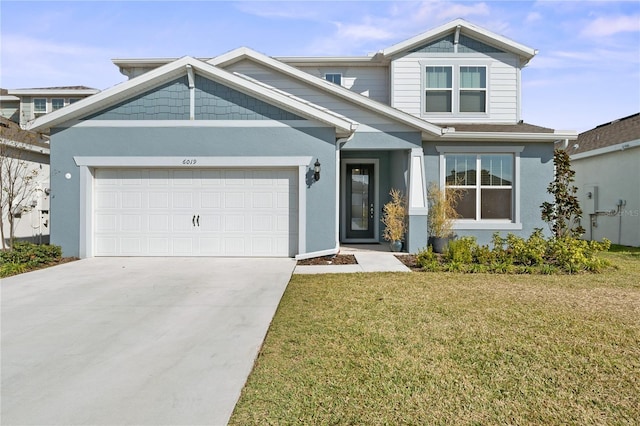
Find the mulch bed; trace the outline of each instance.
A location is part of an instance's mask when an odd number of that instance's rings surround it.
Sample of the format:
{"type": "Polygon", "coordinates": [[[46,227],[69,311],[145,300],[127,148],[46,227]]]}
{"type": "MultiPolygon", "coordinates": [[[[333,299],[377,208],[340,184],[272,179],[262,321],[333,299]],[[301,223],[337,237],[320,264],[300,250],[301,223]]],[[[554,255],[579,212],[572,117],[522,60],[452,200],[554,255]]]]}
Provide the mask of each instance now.
{"type": "Polygon", "coordinates": [[[417,265],[416,256],[416,255],[411,254],[408,254],[404,255],[396,255],[395,257],[405,265],[413,271],[421,271],[422,269],[421,267],[417,265]]]}
{"type": "Polygon", "coordinates": [[[325,256],[307,259],[297,261],[297,265],[343,265],[358,264],[354,255],[339,254],[337,255],[329,256],[325,256]]]}

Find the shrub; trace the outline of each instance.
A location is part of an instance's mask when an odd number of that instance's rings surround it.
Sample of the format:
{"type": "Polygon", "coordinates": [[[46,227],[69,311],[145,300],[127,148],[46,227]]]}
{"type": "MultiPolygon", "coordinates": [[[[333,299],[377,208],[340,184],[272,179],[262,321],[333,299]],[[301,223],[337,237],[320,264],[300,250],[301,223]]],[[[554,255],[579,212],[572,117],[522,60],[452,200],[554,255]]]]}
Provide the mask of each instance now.
{"type": "Polygon", "coordinates": [[[478,247],[475,237],[464,236],[459,239],[450,241],[448,245],[448,248],[445,254],[445,259],[450,262],[462,263],[469,264],[473,263],[474,258],[473,254],[475,247],[478,247]]]}
{"type": "Polygon", "coordinates": [[[40,245],[27,242],[16,242],[11,250],[0,252],[0,264],[12,264],[23,265],[28,269],[34,268],[43,265],[60,260],[62,253],[60,246],[50,245],[40,245]]]}
{"type": "Polygon", "coordinates": [[[419,252],[416,257],[416,263],[424,270],[430,272],[435,272],[441,270],[440,262],[437,255],[433,251],[432,247],[430,246],[426,249],[424,249],[419,252]]]}
{"type": "Polygon", "coordinates": [[[607,239],[602,242],[580,240],[569,236],[545,240],[541,229],[536,229],[527,240],[509,233],[505,239],[496,232],[492,238],[493,248],[478,245],[475,237],[464,237],[451,241],[445,254],[440,258],[433,252],[431,247],[417,254],[417,263],[425,271],[467,272],[472,273],[489,272],[503,274],[545,274],[591,272],[600,272],[611,265],[608,261],[597,256],[599,252],[608,250],[610,243],[607,239]]]}

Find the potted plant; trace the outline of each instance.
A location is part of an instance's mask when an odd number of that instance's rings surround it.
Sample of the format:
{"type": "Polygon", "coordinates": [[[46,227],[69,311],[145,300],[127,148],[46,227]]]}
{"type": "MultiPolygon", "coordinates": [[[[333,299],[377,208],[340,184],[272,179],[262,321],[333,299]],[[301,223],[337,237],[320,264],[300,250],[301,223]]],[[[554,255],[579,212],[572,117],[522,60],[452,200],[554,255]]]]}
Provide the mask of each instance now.
{"type": "Polygon", "coordinates": [[[385,240],[390,242],[390,249],[394,252],[399,252],[402,248],[402,241],[406,232],[407,226],[406,220],[407,210],[405,198],[402,192],[396,189],[391,189],[390,193],[391,201],[384,205],[383,214],[381,221],[385,226],[383,237],[385,240]]]}
{"type": "Polygon", "coordinates": [[[444,253],[450,240],[454,238],[453,231],[453,226],[455,219],[459,217],[456,207],[462,195],[461,189],[451,188],[443,189],[434,182],[431,182],[427,189],[428,209],[428,224],[429,244],[433,247],[433,251],[437,253],[444,253]]]}

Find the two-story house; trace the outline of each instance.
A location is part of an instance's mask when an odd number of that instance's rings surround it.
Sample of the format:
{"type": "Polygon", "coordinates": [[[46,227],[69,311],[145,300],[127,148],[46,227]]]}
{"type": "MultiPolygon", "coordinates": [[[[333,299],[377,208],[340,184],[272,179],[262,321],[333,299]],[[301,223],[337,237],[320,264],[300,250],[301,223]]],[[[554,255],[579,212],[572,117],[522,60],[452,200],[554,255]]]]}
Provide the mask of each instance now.
{"type": "Polygon", "coordinates": [[[381,242],[381,210],[392,187],[407,193],[409,212],[405,249],[414,252],[427,245],[427,184],[458,185],[464,192],[455,226],[458,235],[474,235],[485,244],[497,230],[526,236],[545,223],[540,220],[540,204],[549,198],[545,188],[553,178],[553,143],[576,139],[578,133],[557,131],[523,123],[521,108],[522,70],[537,51],[465,21],[456,20],[371,55],[360,57],[270,57],[244,47],[212,58],[118,59],[113,61],[129,80],[34,121],[31,129],[51,132],[52,168],[52,242],[61,245],[67,256],[295,256],[299,258],[337,253],[342,242],[381,242]]]}
{"type": "Polygon", "coordinates": [[[90,88],[83,86],[68,86],[64,87],[54,87],[22,89],[3,89],[4,94],[0,97],[1,109],[1,115],[6,118],[19,124],[24,128],[31,121],[48,113],[55,111],[99,92],[99,90],[90,88]]]}

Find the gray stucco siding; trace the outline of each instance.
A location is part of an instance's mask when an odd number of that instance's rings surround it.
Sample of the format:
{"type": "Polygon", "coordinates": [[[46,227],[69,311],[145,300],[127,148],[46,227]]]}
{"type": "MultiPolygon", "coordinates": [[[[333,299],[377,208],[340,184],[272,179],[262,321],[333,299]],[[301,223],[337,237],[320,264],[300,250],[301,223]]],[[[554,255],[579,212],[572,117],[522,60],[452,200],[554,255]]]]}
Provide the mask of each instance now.
{"type": "MultiPolygon", "coordinates": [[[[553,163],[553,143],[526,143],[514,141],[512,145],[503,143],[499,145],[525,146],[520,155],[520,174],[514,178],[519,180],[520,193],[515,194],[520,204],[520,222],[523,228],[518,230],[506,229],[456,229],[454,233],[460,236],[475,236],[480,244],[489,244],[494,233],[499,232],[503,237],[510,233],[526,238],[537,228],[542,228],[546,236],[550,235],[548,226],[541,218],[540,205],[545,201],[551,201],[551,197],[547,190],[547,186],[553,179],[554,168],[553,163]]],[[[441,143],[425,143],[423,148],[427,186],[431,182],[439,183],[440,175],[440,155],[435,147],[445,145],[441,143]]],[[[491,144],[466,143],[448,143],[447,146],[460,146],[469,147],[468,153],[474,153],[474,146],[480,147],[491,144]]]]}
{"type": "Polygon", "coordinates": [[[146,156],[220,157],[225,156],[248,157],[281,156],[310,156],[322,163],[321,179],[315,183],[311,178],[312,172],[307,173],[306,200],[306,252],[325,250],[335,247],[335,174],[335,132],[334,128],[312,127],[299,128],[281,127],[246,127],[236,128],[214,127],[73,127],[52,130],[51,143],[51,239],[52,243],[61,245],[65,256],[78,256],[80,232],[80,189],[79,168],[74,161],[74,156],[98,157],[103,156],[146,156]],[[68,173],[72,176],[69,180],[64,176],[68,173]]]}
{"type": "Polygon", "coordinates": [[[356,132],[352,138],[342,146],[342,151],[357,150],[403,150],[421,147],[422,141],[420,132],[356,132]]]}

